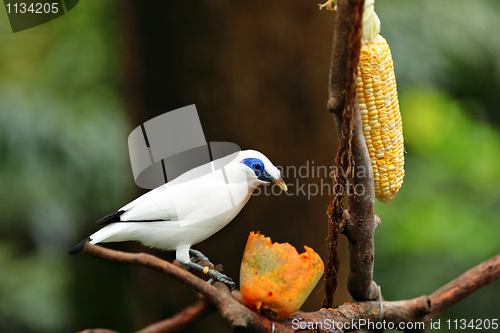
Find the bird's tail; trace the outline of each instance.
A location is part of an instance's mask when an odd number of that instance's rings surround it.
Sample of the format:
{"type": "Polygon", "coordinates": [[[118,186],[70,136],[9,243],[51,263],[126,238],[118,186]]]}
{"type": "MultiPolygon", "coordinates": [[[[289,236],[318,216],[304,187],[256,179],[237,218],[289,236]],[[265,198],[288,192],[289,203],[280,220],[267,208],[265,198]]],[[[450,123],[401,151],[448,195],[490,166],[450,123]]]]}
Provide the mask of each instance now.
{"type": "Polygon", "coordinates": [[[83,251],[84,245],[86,242],[90,242],[92,241],[91,237],[88,237],[82,241],[73,247],[73,248],[69,250],[68,255],[73,255],[78,253],[82,251],[83,251]]]}
{"type": "Polygon", "coordinates": [[[118,242],[127,240],[127,238],[119,237],[127,225],[123,223],[111,223],[96,232],[89,237],[84,240],[73,247],[68,253],[69,255],[73,255],[78,253],[82,251],[85,243],[88,241],[92,244],[95,244],[105,242],[118,242]]]}

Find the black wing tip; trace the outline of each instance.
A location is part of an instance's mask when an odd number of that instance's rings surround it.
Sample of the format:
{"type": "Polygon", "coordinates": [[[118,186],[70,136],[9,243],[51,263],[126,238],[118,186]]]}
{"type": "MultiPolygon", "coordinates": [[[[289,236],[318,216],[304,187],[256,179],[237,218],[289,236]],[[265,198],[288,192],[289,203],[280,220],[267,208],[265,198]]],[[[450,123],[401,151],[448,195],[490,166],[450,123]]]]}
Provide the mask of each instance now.
{"type": "Polygon", "coordinates": [[[88,237],[76,245],[71,249],[69,250],[68,255],[74,255],[82,251],[83,251],[84,246],[86,242],[90,242],[92,238],[88,237]]]}
{"type": "Polygon", "coordinates": [[[96,222],[99,225],[104,225],[109,224],[115,222],[120,222],[120,216],[126,211],[122,210],[118,210],[116,211],[103,217],[96,222]]]}

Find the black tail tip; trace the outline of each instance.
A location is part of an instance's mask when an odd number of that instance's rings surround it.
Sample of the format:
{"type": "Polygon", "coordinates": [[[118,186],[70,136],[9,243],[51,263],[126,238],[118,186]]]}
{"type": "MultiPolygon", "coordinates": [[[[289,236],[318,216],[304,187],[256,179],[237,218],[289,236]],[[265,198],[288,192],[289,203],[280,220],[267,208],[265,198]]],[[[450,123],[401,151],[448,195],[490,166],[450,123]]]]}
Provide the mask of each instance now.
{"type": "Polygon", "coordinates": [[[92,238],[88,237],[76,245],[70,250],[69,249],[68,255],[74,255],[82,251],[83,251],[84,246],[86,242],[90,242],[92,238]]]}

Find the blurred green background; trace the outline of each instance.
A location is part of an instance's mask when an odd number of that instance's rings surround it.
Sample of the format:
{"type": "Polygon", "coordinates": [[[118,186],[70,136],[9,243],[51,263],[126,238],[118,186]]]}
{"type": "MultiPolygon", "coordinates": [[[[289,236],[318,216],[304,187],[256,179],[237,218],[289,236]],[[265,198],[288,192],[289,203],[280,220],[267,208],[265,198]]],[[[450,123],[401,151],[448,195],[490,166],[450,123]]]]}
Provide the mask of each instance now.
{"type": "MultiPolygon", "coordinates": [[[[316,2],[231,2],[226,0],[181,2],[85,0],[62,18],[13,35],[3,6],[0,13],[0,332],[72,332],[100,326],[128,333],[172,315],[195,300],[197,295],[175,280],[138,267],[127,267],[85,256],[67,257],[68,248],[98,229],[93,222],[143,193],[134,184],[128,156],[127,137],[132,129],[154,116],[192,103],[197,105],[207,141],[228,141],[264,152],[277,166],[333,165],[337,142],[332,116],[325,111],[332,30],[331,13],[317,10],[316,2]]],[[[496,92],[500,90],[500,3],[495,0],[428,0],[412,1],[378,0],[375,8],[382,22],[382,33],[392,47],[406,141],[406,174],[402,190],[390,204],[377,204],[376,211],[383,221],[376,233],[375,278],[387,300],[406,299],[430,293],[468,269],[500,252],[500,131],[500,100],[496,92]]],[[[326,207],[329,199],[326,191],[320,195],[263,196],[254,197],[238,217],[224,229],[197,247],[213,260],[224,264],[226,273],[236,279],[248,232],[259,230],[276,241],[311,246],[326,260],[326,207]]],[[[440,315],[441,320],[498,318],[500,284],[498,280],[440,315]]],[[[216,314],[185,330],[219,332],[228,331],[216,314]]],[[[108,246],[129,251],[147,251],[171,261],[175,256],[129,243],[108,246]]],[[[305,179],[288,174],[286,181],[305,185],[329,183],[328,179],[310,176],[305,179]]],[[[321,282],[303,310],[319,309],[323,295],[321,282]]],[[[345,244],[342,236],[341,285],[345,286],[346,267],[345,244]]],[[[338,289],[336,303],[350,301],[345,288],[338,289]]]]}

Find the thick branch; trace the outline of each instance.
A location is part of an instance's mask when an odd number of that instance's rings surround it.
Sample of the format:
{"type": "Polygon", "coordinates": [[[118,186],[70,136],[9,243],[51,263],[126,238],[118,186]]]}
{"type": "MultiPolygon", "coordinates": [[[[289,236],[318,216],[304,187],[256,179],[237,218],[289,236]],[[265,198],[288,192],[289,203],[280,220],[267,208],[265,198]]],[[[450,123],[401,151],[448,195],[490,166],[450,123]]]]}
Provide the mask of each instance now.
{"type": "Polygon", "coordinates": [[[348,47],[350,51],[350,56],[348,60],[348,68],[346,87],[346,107],[353,108],[351,123],[352,128],[352,137],[350,142],[351,153],[353,157],[354,167],[351,171],[353,182],[353,193],[348,193],[348,205],[347,209],[349,213],[344,231],[349,240],[349,257],[350,269],[348,281],[348,289],[353,298],[358,301],[365,301],[374,300],[379,296],[376,284],[372,281],[374,258],[374,235],[375,229],[379,223],[375,218],[374,211],[374,203],[375,199],[373,173],[369,155],[362,130],[362,122],[355,87],[361,45],[362,23],[362,16],[364,5],[364,0],[358,0],[354,8],[348,47]]]}
{"type": "Polygon", "coordinates": [[[352,12],[351,15],[345,12],[344,6],[342,6],[334,14],[334,32],[333,37],[331,59],[329,77],[329,93],[328,108],[330,112],[341,115],[344,109],[345,101],[345,92],[347,73],[347,64],[349,55],[349,51],[347,47],[352,24],[352,12]]]}
{"type": "Polygon", "coordinates": [[[364,0],[340,0],[338,6],[335,19],[329,79],[329,95],[328,108],[330,112],[342,116],[346,103],[348,103],[346,93],[352,86],[355,81],[351,82],[357,76],[357,65],[359,58],[362,23],[361,18],[364,4],[364,0]],[[356,43],[360,46],[356,50],[356,43]]]}
{"type": "Polygon", "coordinates": [[[354,127],[352,143],[352,148],[355,166],[353,170],[353,182],[354,180],[353,192],[348,195],[348,207],[344,214],[346,223],[342,234],[347,236],[349,243],[349,262],[350,268],[348,280],[348,289],[352,297],[358,301],[376,300],[379,295],[376,285],[372,280],[373,276],[374,258],[374,234],[376,227],[380,224],[380,220],[374,213],[375,197],[374,190],[373,173],[369,156],[362,131],[361,117],[357,106],[354,114],[354,127]]]}
{"type": "Polygon", "coordinates": [[[350,170],[352,177],[347,177],[344,190],[347,195],[347,209],[344,213],[344,220],[345,224],[343,232],[349,239],[349,257],[350,271],[348,281],[348,289],[353,298],[358,301],[376,300],[379,295],[375,284],[372,280],[373,274],[374,252],[374,232],[380,221],[374,214],[374,203],[375,199],[372,166],[362,130],[362,123],[356,93],[356,85],[357,69],[361,45],[362,23],[362,14],[364,6],[364,0],[340,0],[336,14],[330,73],[329,100],[328,106],[330,111],[334,113],[337,130],[341,144],[341,150],[347,150],[348,164],[344,159],[340,165],[342,173],[350,170]],[[353,185],[348,181],[353,180],[353,185]]]}
{"type": "Polygon", "coordinates": [[[427,319],[432,319],[447,309],[452,305],[463,299],[482,287],[500,278],[500,254],[471,269],[466,272],[458,278],[452,281],[439,289],[429,296],[431,311],[427,319]]]}

